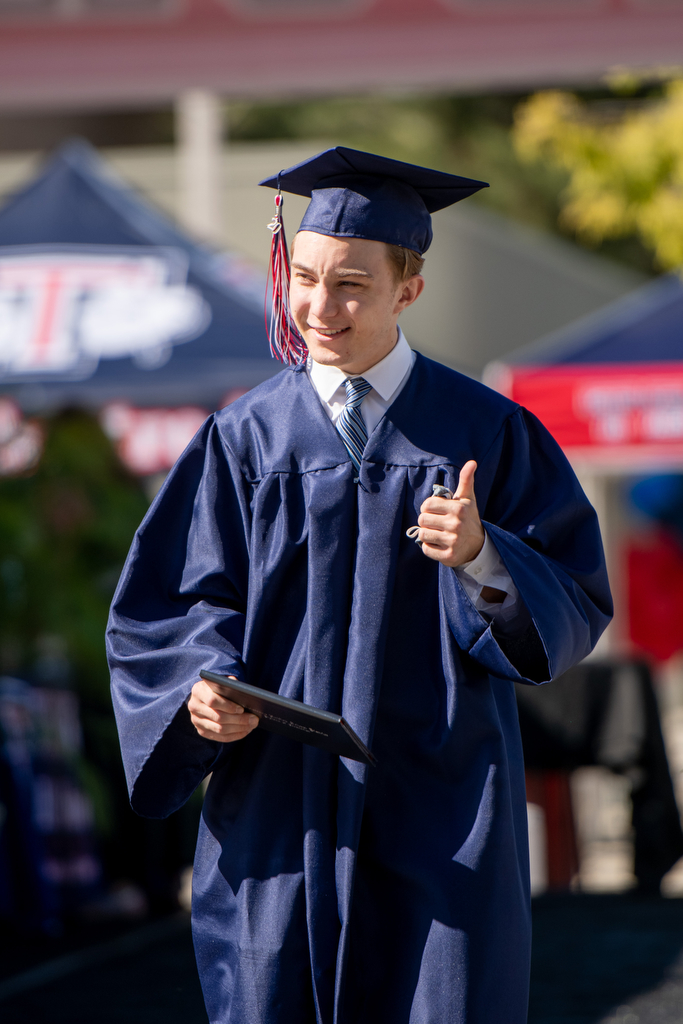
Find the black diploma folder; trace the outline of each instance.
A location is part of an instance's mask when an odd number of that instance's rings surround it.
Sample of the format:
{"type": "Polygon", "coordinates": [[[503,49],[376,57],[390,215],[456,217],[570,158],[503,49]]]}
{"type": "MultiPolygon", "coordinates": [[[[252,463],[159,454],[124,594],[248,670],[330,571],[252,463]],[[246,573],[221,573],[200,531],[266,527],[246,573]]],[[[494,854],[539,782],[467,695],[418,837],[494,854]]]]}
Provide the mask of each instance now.
{"type": "Polygon", "coordinates": [[[203,679],[220,684],[225,690],[225,696],[259,718],[259,728],[323,749],[368,765],[375,765],[377,761],[343,717],[300,702],[213,672],[201,670],[200,675],[203,679]]]}

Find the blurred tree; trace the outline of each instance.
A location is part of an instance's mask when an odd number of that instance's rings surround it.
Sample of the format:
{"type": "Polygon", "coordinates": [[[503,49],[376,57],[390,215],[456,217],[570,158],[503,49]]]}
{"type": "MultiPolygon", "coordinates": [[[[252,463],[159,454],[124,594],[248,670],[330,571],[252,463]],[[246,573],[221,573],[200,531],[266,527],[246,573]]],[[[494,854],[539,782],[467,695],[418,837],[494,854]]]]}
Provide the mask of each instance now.
{"type": "Polygon", "coordinates": [[[79,694],[90,702],[109,708],[108,676],[102,640],[110,601],[134,532],[148,506],[139,483],[124,470],[94,417],[79,411],[70,411],[45,422],[46,437],[43,457],[32,475],[0,482],[0,666],[4,672],[28,669],[40,654],[41,639],[47,635],[61,636],[79,694]]]}
{"type": "MultiPolygon", "coordinates": [[[[44,685],[73,685],[79,694],[86,755],[79,769],[93,803],[107,861],[107,843],[118,844],[117,833],[129,813],[109,692],[109,679],[104,648],[104,636],[109,604],[134,533],[148,506],[139,482],[125,471],[94,417],[79,411],[67,411],[44,422],[45,448],[37,469],[29,476],[0,480],[0,672],[17,674],[44,685]]],[[[121,859],[116,851],[109,860],[121,859]]]]}
{"type": "MultiPolygon", "coordinates": [[[[520,159],[530,164],[544,162],[564,171],[569,177],[562,198],[560,224],[584,242],[594,246],[611,239],[637,237],[652,254],[656,269],[669,270],[683,267],[683,80],[679,78],[666,82],[649,94],[635,99],[623,99],[610,105],[586,103],[570,93],[553,91],[536,94],[518,107],[513,132],[514,145],[520,159]]],[[[614,83],[615,90],[623,92],[638,90],[639,82],[625,74],[614,83]]]]}

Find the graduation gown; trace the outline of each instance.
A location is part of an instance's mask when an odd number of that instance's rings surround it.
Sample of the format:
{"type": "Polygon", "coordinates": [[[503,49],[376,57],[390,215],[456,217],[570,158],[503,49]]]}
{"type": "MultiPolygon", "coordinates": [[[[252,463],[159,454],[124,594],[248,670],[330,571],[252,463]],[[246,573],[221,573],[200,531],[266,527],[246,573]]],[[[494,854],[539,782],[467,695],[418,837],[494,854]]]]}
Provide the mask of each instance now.
{"type": "Polygon", "coordinates": [[[193,875],[193,933],[200,975],[211,1024],[526,1024],[530,944],[529,870],[524,775],[513,681],[541,682],[563,672],[590,651],[612,612],[596,516],[559,448],[533,415],[476,382],[418,355],[410,378],[367,442],[358,485],[346,448],[302,368],[287,369],[209,419],[174,468],[138,531],[113,602],[108,637],[114,701],[132,805],[141,814],[160,818],[177,809],[210,771],[193,875]],[[455,489],[461,466],[472,457],[479,463],[474,483],[481,517],[533,619],[524,638],[505,639],[478,613],[453,570],[427,558],[405,534],[437,481],[455,489]],[[201,668],[222,672],[343,715],[378,758],[374,769],[257,729],[240,743],[222,744],[199,737],[190,722],[186,701],[201,668]]]}

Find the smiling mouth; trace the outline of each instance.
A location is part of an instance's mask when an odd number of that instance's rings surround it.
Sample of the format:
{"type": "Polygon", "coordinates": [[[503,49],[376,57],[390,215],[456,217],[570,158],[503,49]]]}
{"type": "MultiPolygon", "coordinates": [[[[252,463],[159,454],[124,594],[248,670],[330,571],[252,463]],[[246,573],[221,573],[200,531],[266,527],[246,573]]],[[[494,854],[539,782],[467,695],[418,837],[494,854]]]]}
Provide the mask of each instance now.
{"type": "Polygon", "coordinates": [[[328,329],[316,327],[309,324],[308,327],[317,334],[326,338],[334,338],[344,333],[349,329],[348,327],[336,329],[328,329]]]}

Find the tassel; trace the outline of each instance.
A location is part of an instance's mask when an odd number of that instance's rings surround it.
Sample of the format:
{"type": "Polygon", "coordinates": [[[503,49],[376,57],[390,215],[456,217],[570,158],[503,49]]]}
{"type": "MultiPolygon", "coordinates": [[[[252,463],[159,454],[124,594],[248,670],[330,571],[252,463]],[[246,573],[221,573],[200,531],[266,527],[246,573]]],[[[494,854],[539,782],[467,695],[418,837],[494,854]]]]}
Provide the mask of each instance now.
{"type": "Polygon", "coordinates": [[[282,216],[283,197],[279,190],[275,198],[276,211],[267,228],[272,232],[271,251],[268,278],[270,285],[271,309],[269,318],[266,310],[266,328],[273,357],[288,365],[297,365],[304,361],[308,354],[306,345],[292,318],[289,301],[290,265],[282,216]]]}

